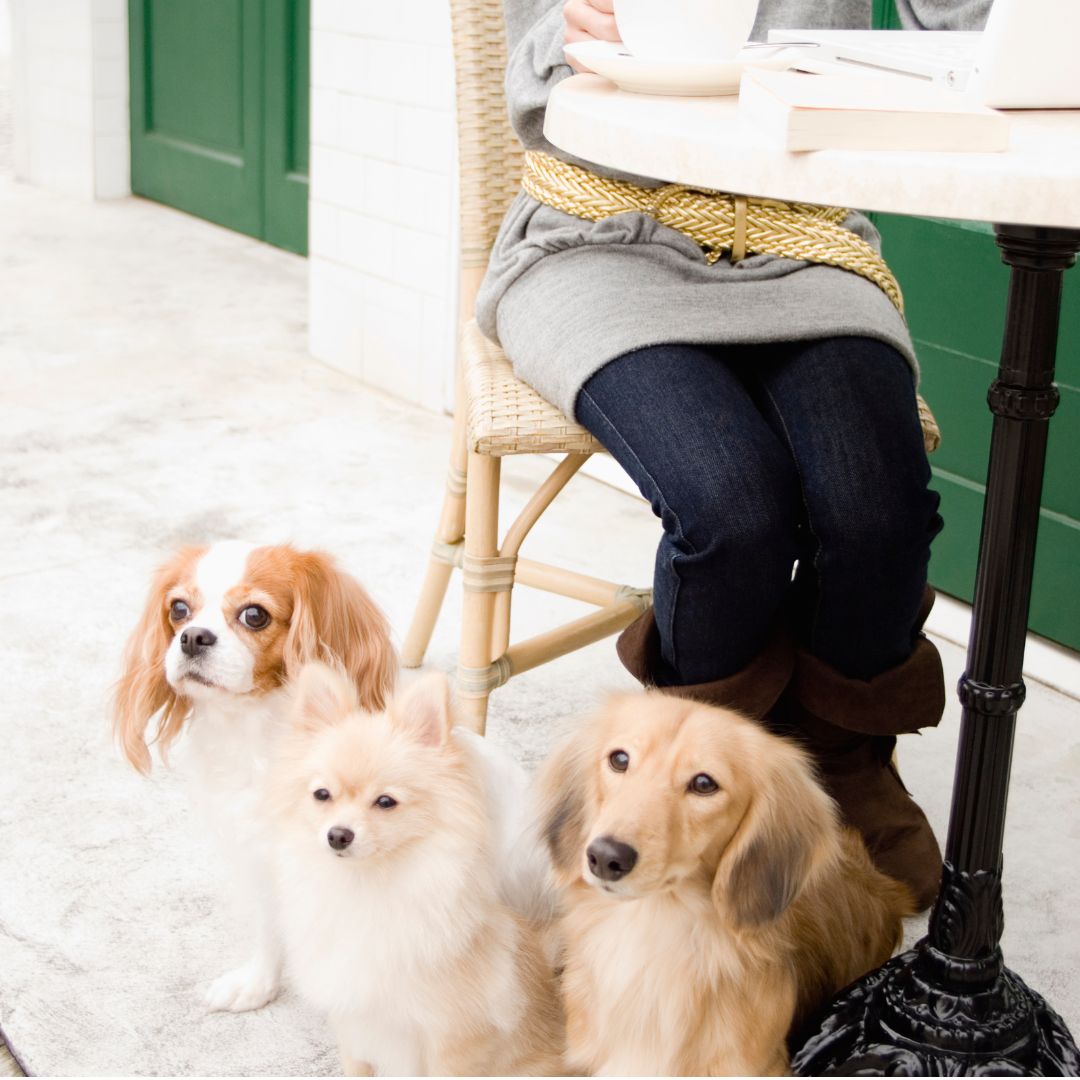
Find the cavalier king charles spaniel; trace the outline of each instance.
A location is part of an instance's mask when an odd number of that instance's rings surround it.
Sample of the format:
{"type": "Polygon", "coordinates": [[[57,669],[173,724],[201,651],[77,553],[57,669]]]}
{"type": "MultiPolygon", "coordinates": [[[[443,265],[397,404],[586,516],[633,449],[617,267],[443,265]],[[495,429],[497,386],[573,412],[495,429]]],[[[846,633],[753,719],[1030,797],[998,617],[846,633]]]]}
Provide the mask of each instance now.
{"type": "Polygon", "coordinates": [[[257,546],[231,541],[182,549],[155,573],[144,611],[127,644],[122,676],[115,690],[114,730],[127,760],[140,772],[149,773],[151,762],[146,730],[154,722],[156,744],[163,761],[181,731],[197,798],[235,876],[238,895],[254,929],[255,952],[247,963],[213,981],[205,997],[210,1008],[240,1011],[260,1008],[278,994],[282,955],[275,925],[268,832],[262,805],[264,777],[279,735],[288,728],[290,681],[307,661],[324,661],[343,673],[354,687],[360,707],[374,712],[385,709],[395,682],[396,662],[386,619],[361,585],[324,553],[300,551],[290,546],[257,546]]]}

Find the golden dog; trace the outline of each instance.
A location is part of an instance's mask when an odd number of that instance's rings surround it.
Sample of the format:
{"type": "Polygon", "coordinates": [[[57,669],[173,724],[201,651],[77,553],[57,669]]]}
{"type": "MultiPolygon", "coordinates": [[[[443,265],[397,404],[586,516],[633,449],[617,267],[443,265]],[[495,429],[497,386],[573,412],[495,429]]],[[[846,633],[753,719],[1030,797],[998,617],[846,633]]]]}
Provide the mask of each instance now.
{"type": "Polygon", "coordinates": [[[568,1026],[568,1067],[598,1075],[774,1075],[788,1071],[786,1037],[790,1029],[841,987],[887,959],[901,940],[901,919],[913,908],[906,888],[875,870],[856,832],[840,828],[835,805],[817,784],[808,759],[796,746],[732,712],[653,692],[614,696],[592,721],[558,748],[542,770],[543,823],[563,892],[564,992],[568,1026]]]}

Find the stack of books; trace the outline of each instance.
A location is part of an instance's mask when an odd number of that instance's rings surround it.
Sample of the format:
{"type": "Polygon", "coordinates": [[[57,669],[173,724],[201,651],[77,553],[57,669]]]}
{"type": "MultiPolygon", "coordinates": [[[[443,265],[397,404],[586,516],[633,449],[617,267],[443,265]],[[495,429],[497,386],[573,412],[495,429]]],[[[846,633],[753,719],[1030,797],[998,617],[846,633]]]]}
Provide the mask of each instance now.
{"type": "Polygon", "coordinates": [[[878,76],[824,75],[747,69],[740,82],[739,118],[764,137],[789,151],[828,149],[976,152],[1002,152],[1009,148],[1009,118],[1003,113],[969,101],[963,94],[938,85],[878,76]]]}

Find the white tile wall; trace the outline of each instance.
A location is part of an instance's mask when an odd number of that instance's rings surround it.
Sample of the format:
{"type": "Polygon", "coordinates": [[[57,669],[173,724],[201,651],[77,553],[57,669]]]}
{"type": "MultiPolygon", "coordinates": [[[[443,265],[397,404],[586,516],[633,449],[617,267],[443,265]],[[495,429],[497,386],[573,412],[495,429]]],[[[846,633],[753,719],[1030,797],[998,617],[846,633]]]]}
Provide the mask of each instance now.
{"type": "Polygon", "coordinates": [[[12,17],[10,0],[0,0],[0,58],[5,58],[10,55],[12,43],[12,17]]]}
{"type": "Polygon", "coordinates": [[[369,0],[312,0],[312,139],[310,225],[310,342],[313,355],[396,395],[441,412],[452,404],[452,374],[456,303],[456,155],[453,110],[453,73],[448,0],[373,3],[369,0]]]}
{"type": "Polygon", "coordinates": [[[94,192],[97,198],[118,198],[130,194],[130,130],[127,3],[123,0],[93,0],[92,42],[93,52],[93,71],[94,192]]]}
{"type": "Polygon", "coordinates": [[[13,76],[13,128],[16,174],[23,180],[81,196],[107,198],[129,194],[127,35],[126,4],[121,0],[10,0],[12,18],[13,76]]]}

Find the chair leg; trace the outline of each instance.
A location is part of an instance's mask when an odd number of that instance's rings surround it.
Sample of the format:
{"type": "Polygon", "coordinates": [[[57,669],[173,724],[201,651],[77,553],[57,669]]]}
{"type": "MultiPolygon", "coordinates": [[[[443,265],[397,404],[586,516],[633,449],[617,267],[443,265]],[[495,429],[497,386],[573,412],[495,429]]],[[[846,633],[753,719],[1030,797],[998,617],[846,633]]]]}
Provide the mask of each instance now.
{"type": "Polygon", "coordinates": [[[490,672],[493,657],[491,653],[496,591],[501,591],[484,578],[483,569],[495,564],[498,558],[498,527],[500,459],[471,452],[468,456],[465,538],[465,584],[457,688],[458,701],[465,722],[482,735],[485,726],[488,697],[492,688],[490,672]]]}
{"type": "Polygon", "coordinates": [[[401,663],[404,668],[418,668],[422,663],[439,615],[454,566],[453,548],[463,539],[466,497],[465,484],[460,474],[450,473],[442,512],[426,574],[408,631],[401,648],[401,663]]]}
{"type": "Polygon", "coordinates": [[[490,656],[495,658],[503,654],[509,646],[512,590],[506,590],[495,594],[492,622],[492,635],[490,647],[490,656]]]}
{"type": "Polygon", "coordinates": [[[433,551],[412,619],[401,649],[401,663],[404,668],[418,668],[422,663],[443,603],[454,565],[452,548],[461,542],[465,533],[466,487],[466,457],[464,409],[459,407],[455,416],[446,491],[433,547],[433,551]]]}
{"type": "MultiPolygon", "coordinates": [[[[522,544],[538,520],[592,454],[585,453],[566,455],[533,494],[529,501],[504,535],[501,550],[502,555],[516,557],[522,544]]],[[[509,649],[511,612],[511,589],[496,595],[491,655],[494,659],[501,656],[509,649]]]]}

